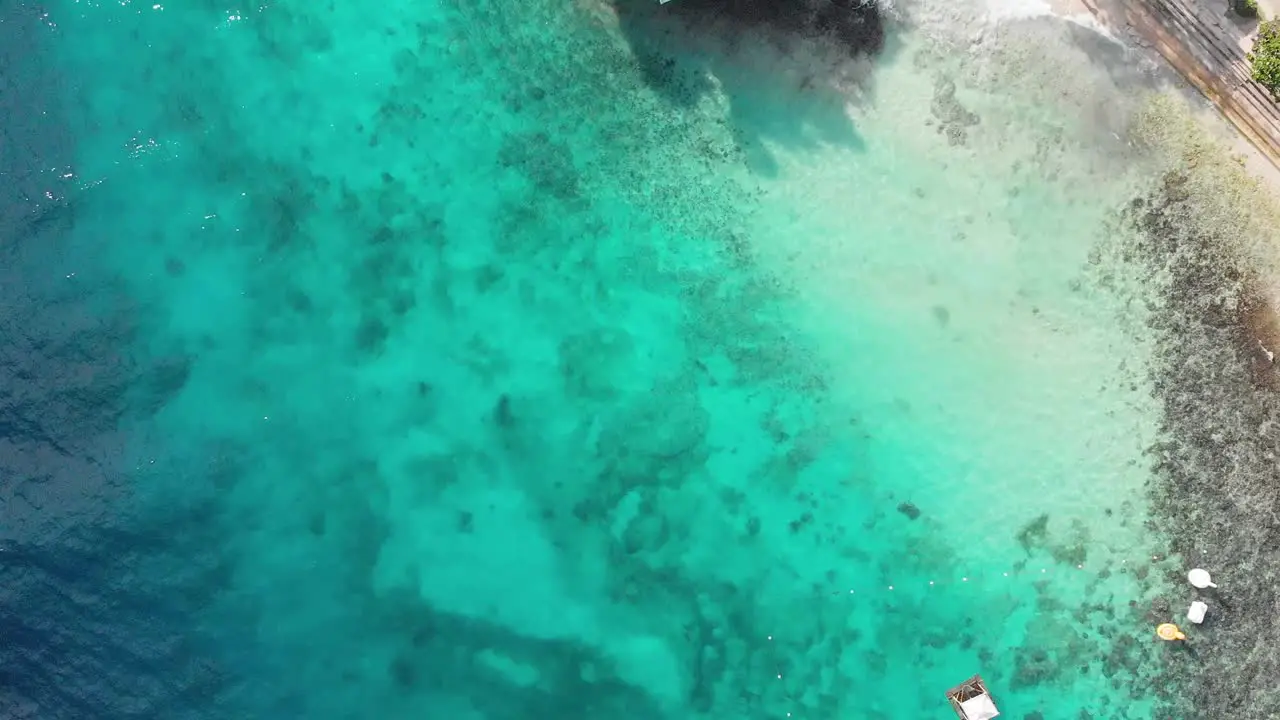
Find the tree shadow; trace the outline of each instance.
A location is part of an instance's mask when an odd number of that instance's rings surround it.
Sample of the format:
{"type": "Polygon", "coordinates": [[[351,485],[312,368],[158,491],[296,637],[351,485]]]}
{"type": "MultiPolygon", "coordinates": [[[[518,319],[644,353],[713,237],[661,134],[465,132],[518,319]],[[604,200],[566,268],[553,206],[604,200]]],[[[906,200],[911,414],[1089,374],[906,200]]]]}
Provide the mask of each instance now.
{"type": "Polygon", "coordinates": [[[1039,22],[1060,28],[1070,44],[1080,50],[1106,72],[1116,88],[1123,89],[1157,90],[1166,80],[1134,60],[1138,57],[1137,52],[1120,41],[1097,30],[1069,20],[1054,18],[1045,18],[1026,22],[1039,22]]]}
{"type": "Polygon", "coordinates": [[[767,143],[789,148],[814,148],[827,143],[862,150],[866,145],[849,115],[847,105],[871,100],[874,62],[887,60],[898,45],[888,32],[888,21],[876,4],[865,0],[673,0],[663,5],[654,0],[611,0],[622,32],[648,86],[677,108],[690,108],[715,90],[728,101],[730,130],[756,171],[772,174],[777,168],[767,143]]]}
{"type": "Polygon", "coordinates": [[[1259,28],[1261,20],[1258,16],[1248,17],[1235,12],[1231,7],[1232,3],[1226,3],[1222,10],[1221,14],[1214,13],[1210,16],[1218,17],[1218,24],[1214,26],[1243,49],[1246,44],[1251,46],[1253,39],[1259,28]]]}

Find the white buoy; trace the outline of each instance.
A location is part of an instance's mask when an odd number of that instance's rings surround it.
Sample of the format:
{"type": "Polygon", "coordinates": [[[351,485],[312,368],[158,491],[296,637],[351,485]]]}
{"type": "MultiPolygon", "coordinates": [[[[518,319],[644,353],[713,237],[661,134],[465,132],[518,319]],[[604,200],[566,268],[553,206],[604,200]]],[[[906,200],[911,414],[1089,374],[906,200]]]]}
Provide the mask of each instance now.
{"type": "Polygon", "coordinates": [[[1192,570],[1188,573],[1188,579],[1191,585],[1199,589],[1212,588],[1218,587],[1211,580],[1210,573],[1206,570],[1197,568],[1192,570]]]}
{"type": "Polygon", "coordinates": [[[1191,604],[1186,617],[1192,622],[1198,624],[1202,624],[1209,605],[1200,601],[1194,601],[1191,604]]]}

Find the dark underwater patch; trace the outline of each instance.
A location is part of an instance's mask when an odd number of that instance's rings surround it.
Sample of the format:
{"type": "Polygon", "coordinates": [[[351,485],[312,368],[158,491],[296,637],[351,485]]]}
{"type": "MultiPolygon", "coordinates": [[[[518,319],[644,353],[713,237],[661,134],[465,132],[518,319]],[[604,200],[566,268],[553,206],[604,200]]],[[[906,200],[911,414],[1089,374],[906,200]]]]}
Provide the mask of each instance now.
{"type": "Polygon", "coordinates": [[[878,4],[869,0],[675,0],[660,4],[655,0],[612,0],[638,74],[655,93],[676,106],[691,107],[713,92],[722,94],[729,106],[729,121],[736,145],[728,157],[744,154],[755,171],[768,176],[777,168],[763,141],[794,147],[811,148],[823,142],[862,150],[864,142],[846,111],[847,104],[870,101],[873,94],[873,60],[888,58],[896,44],[889,42],[889,20],[878,4]],[[772,112],[770,108],[787,108],[785,113],[772,112]]]}
{"type": "Polygon", "coordinates": [[[715,25],[732,30],[766,31],[777,36],[809,39],[823,38],[833,40],[851,57],[876,54],[884,49],[886,32],[884,16],[878,4],[872,0],[674,0],[663,7],[664,11],[693,25],[708,27],[715,25]]]}

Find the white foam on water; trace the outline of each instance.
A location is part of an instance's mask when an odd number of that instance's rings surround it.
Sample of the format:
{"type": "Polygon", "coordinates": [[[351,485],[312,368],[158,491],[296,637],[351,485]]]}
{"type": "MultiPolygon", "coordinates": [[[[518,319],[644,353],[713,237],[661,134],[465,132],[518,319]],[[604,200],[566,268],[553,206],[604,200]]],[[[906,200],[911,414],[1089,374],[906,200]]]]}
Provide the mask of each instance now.
{"type": "Polygon", "coordinates": [[[996,21],[1027,18],[1055,14],[1053,8],[1047,0],[984,0],[989,18],[996,21]]]}

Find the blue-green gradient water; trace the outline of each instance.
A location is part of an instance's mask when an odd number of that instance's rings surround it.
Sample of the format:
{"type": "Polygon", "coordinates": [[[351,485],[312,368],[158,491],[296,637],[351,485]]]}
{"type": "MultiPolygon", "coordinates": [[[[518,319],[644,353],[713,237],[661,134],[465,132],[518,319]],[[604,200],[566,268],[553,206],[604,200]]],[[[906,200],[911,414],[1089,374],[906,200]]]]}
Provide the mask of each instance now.
{"type": "Polygon", "coordinates": [[[52,77],[25,101],[16,69],[1,84],[14,123],[42,108],[12,192],[4,248],[8,386],[3,424],[5,629],[0,714],[10,718],[903,719],[951,717],[943,691],[980,671],[1009,718],[1151,718],[1163,659],[1147,608],[1164,581],[1162,542],[1144,529],[1149,446],[1158,420],[1144,365],[1151,346],[1140,284],[1096,262],[1113,214],[1152,174],[1126,134],[1135,89],[1086,30],[1047,19],[986,24],[978,7],[887,11],[884,49],[852,61],[841,47],[773,38],[766,29],[667,17],[655,5],[588,0],[191,3],[58,1],[9,13],[35,40],[22,61],[52,77]]]}

